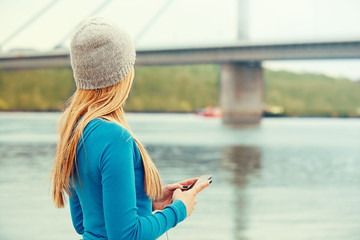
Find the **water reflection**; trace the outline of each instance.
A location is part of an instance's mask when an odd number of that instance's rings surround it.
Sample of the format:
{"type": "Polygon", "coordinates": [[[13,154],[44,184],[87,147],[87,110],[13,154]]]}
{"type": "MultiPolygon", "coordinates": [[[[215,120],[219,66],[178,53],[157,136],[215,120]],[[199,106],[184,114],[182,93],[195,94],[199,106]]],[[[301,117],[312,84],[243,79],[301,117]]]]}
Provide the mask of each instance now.
{"type": "Polygon", "coordinates": [[[231,146],[223,149],[222,154],[222,159],[223,169],[232,172],[233,174],[231,181],[234,184],[240,189],[248,182],[250,177],[256,174],[261,167],[261,151],[258,147],[242,146],[231,146]]]}
{"type": "Polygon", "coordinates": [[[239,240],[247,239],[244,233],[248,227],[249,215],[247,206],[249,201],[245,191],[246,185],[250,182],[253,177],[257,175],[261,168],[261,151],[258,147],[240,146],[231,146],[223,149],[222,153],[222,168],[226,171],[231,173],[228,180],[233,184],[234,188],[234,216],[233,214],[234,222],[234,239],[239,240]]]}

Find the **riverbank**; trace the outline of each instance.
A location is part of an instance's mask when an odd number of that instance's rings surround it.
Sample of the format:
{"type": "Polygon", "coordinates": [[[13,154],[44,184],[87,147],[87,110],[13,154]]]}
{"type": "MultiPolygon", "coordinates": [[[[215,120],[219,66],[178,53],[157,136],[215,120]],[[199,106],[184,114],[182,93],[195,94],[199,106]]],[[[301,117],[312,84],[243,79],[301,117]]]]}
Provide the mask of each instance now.
{"type": "MultiPolygon", "coordinates": [[[[360,116],[319,116],[321,115],[313,116],[310,115],[294,116],[282,114],[276,114],[265,112],[263,114],[263,118],[302,118],[317,119],[315,118],[322,119],[320,118],[329,119],[331,118],[336,119],[360,119],[360,116]]],[[[167,111],[169,112],[161,111],[135,111],[127,110],[126,113],[135,114],[167,114],[173,115],[182,114],[192,114],[197,115],[196,111],[192,112],[178,111],[167,111]]],[[[10,113],[61,113],[61,111],[57,110],[0,110],[0,114],[3,113],[3,114],[10,113]]],[[[217,117],[211,117],[203,116],[199,115],[199,117],[210,118],[221,118],[221,116],[217,117]]]]}
{"type": "MultiPolygon", "coordinates": [[[[220,67],[216,65],[193,65],[191,66],[137,67],[134,85],[129,98],[125,106],[125,110],[131,112],[194,112],[207,106],[219,106],[219,81],[220,67]]],[[[278,111],[275,115],[292,116],[356,117],[360,115],[360,84],[345,78],[336,78],[318,74],[298,73],[283,71],[275,71],[264,69],[265,85],[265,104],[270,107],[265,116],[275,114],[270,109],[282,109],[282,113],[278,111]]],[[[60,68],[58,69],[44,69],[16,71],[0,71],[0,111],[57,111],[61,109],[64,101],[73,93],[75,87],[72,77],[72,71],[68,68],[60,68]]]]}

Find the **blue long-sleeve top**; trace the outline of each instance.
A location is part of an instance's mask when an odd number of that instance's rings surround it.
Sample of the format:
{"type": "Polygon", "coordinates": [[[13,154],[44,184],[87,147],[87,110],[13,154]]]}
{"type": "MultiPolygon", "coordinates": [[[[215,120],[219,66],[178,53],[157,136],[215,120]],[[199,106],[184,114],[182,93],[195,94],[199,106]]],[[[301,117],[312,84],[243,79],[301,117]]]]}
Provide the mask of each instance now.
{"type": "Polygon", "coordinates": [[[91,120],[83,132],[83,140],[80,139],[77,149],[77,160],[78,172],[74,170],[74,187],[70,187],[71,196],[69,198],[72,221],[76,231],[83,236],[83,240],[107,239],[111,240],[126,239],[156,239],[169,229],[175,226],[186,218],[186,207],[181,200],[176,200],[161,211],[152,212],[152,201],[146,194],[144,187],[144,169],[140,153],[135,141],[129,132],[118,124],[107,121],[104,119],[99,118],[91,120]]]}

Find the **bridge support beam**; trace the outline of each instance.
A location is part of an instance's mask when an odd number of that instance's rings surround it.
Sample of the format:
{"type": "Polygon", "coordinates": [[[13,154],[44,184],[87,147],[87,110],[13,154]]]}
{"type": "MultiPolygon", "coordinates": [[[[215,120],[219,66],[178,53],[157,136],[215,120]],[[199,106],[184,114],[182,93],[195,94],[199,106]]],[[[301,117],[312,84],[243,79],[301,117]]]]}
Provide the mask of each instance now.
{"type": "Polygon", "coordinates": [[[223,114],[223,123],[233,125],[253,124],[259,123],[262,117],[264,107],[263,98],[264,87],[263,70],[260,62],[239,62],[235,63],[226,63],[222,65],[220,79],[220,103],[223,114]]]}

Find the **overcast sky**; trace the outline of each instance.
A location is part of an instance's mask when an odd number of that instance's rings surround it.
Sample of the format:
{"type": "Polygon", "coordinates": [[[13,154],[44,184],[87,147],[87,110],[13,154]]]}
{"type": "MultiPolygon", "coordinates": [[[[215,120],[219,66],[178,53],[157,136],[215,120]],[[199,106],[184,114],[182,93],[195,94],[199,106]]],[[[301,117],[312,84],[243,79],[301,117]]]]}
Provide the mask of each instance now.
{"type": "MultiPolygon", "coordinates": [[[[147,30],[144,34],[140,35],[157,12],[166,4],[169,0],[113,0],[96,15],[106,17],[117,22],[131,34],[136,43],[137,48],[166,47],[219,44],[237,41],[239,28],[244,28],[248,38],[242,41],[259,42],[278,42],[336,40],[360,40],[360,35],[360,0],[249,0],[247,8],[238,8],[238,0],[173,0],[162,14],[147,30]],[[238,19],[239,13],[242,20],[238,19]]],[[[2,51],[17,48],[32,48],[40,50],[46,50],[51,49],[56,45],[73,29],[76,24],[106,1],[102,0],[59,0],[44,14],[35,21],[26,29],[2,46],[2,51]]],[[[38,12],[54,0],[0,0],[0,44],[38,12]]],[[[360,80],[360,60],[331,61],[298,61],[264,62],[265,67],[276,69],[284,69],[324,73],[330,75],[338,75],[360,80]]],[[[64,43],[67,48],[69,43],[68,39],[64,43]]]]}

